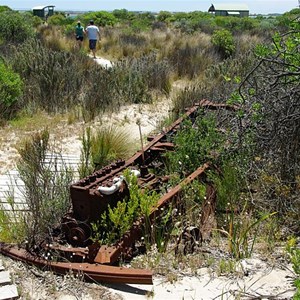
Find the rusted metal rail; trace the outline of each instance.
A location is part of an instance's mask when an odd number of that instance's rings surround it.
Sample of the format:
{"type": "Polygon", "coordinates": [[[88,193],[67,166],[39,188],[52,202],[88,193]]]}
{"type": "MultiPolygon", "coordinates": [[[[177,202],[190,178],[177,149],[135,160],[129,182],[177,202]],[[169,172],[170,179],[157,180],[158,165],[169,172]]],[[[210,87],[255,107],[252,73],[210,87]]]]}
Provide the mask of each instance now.
{"type": "MultiPolygon", "coordinates": [[[[68,247],[58,244],[44,244],[44,253],[48,253],[47,259],[39,257],[22,249],[2,243],[0,243],[0,253],[11,257],[60,274],[65,274],[70,271],[82,274],[85,279],[98,282],[131,283],[152,284],[152,272],[148,270],[138,270],[112,266],[118,262],[121,256],[131,257],[134,245],[142,236],[142,226],[145,221],[143,217],[135,221],[130,230],[123,235],[118,242],[113,245],[100,245],[91,241],[92,230],[91,223],[98,221],[102,213],[106,211],[108,206],[114,207],[118,201],[123,201],[130,197],[128,186],[121,178],[124,171],[128,169],[139,174],[138,183],[141,188],[156,188],[162,183],[168,181],[168,176],[160,177],[147,171],[151,168],[155,169],[159,164],[164,153],[168,151],[174,151],[173,137],[178,130],[183,120],[187,118],[195,120],[200,109],[218,110],[222,109],[236,111],[236,107],[225,104],[213,103],[204,99],[201,102],[188,109],[183,117],[177,120],[163,132],[153,137],[148,137],[149,143],[142,149],[126,161],[120,160],[101,169],[71,185],[70,190],[72,205],[72,210],[63,218],[62,229],[68,243],[68,247]],[[54,260],[51,256],[53,252],[58,254],[54,260]],[[68,262],[58,260],[62,257],[68,262]]],[[[162,195],[157,204],[150,212],[149,220],[153,221],[160,216],[161,210],[179,198],[183,187],[197,178],[205,177],[205,173],[210,167],[208,162],[193,172],[179,184],[162,195]]],[[[214,224],[214,212],[216,204],[216,194],[214,188],[208,184],[206,200],[203,204],[202,209],[204,213],[201,218],[201,227],[199,232],[205,239],[214,224]]]]}
{"type": "Polygon", "coordinates": [[[0,252],[5,255],[17,260],[42,268],[44,270],[50,270],[60,275],[64,275],[70,272],[83,275],[85,279],[89,281],[109,283],[127,283],[152,284],[152,272],[147,270],[141,270],[95,264],[87,263],[65,262],[57,262],[49,260],[46,260],[31,254],[27,251],[16,246],[8,245],[0,242],[0,252]]]}

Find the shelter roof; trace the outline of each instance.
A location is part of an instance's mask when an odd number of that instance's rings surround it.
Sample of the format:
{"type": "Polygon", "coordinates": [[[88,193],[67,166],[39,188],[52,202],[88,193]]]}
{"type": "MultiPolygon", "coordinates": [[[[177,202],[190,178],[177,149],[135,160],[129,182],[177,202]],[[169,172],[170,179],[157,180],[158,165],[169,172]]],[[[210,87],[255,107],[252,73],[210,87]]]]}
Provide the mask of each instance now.
{"type": "Polygon", "coordinates": [[[222,11],[232,11],[230,12],[237,11],[249,11],[249,9],[248,5],[244,4],[213,4],[212,7],[214,7],[215,10],[222,11]]]}
{"type": "Polygon", "coordinates": [[[39,6],[36,6],[31,9],[33,10],[42,10],[48,7],[56,7],[53,5],[43,5],[39,6]]]}

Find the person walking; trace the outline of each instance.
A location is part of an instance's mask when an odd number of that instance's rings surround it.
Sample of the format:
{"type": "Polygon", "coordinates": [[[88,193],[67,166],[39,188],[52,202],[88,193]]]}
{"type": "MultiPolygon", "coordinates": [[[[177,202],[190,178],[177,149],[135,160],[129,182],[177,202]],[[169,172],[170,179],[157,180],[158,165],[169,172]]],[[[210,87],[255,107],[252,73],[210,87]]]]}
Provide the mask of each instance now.
{"type": "Polygon", "coordinates": [[[99,40],[101,39],[100,32],[98,27],[94,25],[94,21],[92,20],[91,19],[88,26],[87,26],[85,31],[88,37],[89,41],[89,48],[92,52],[93,53],[93,57],[96,58],[96,49],[98,38],[99,40]]]}
{"type": "Polygon", "coordinates": [[[84,36],[84,31],[85,33],[84,27],[82,26],[80,21],[78,21],[76,26],[75,29],[75,33],[76,39],[78,43],[80,49],[82,46],[82,44],[84,36]]]}

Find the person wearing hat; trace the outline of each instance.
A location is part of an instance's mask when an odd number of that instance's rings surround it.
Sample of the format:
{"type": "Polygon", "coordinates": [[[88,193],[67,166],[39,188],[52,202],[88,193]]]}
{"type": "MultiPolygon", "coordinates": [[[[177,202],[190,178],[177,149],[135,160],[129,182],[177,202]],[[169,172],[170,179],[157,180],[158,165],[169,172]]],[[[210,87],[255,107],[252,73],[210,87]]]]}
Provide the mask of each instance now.
{"type": "Polygon", "coordinates": [[[93,57],[96,58],[96,49],[98,38],[99,40],[101,39],[100,34],[99,28],[98,27],[94,25],[94,21],[92,20],[90,20],[89,24],[86,28],[85,31],[88,37],[89,41],[89,48],[92,52],[93,53],[93,57]]]}
{"type": "Polygon", "coordinates": [[[84,35],[84,27],[82,26],[80,21],[78,21],[76,26],[75,29],[75,33],[76,39],[78,42],[79,48],[83,47],[82,46],[83,39],[84,35]]]}

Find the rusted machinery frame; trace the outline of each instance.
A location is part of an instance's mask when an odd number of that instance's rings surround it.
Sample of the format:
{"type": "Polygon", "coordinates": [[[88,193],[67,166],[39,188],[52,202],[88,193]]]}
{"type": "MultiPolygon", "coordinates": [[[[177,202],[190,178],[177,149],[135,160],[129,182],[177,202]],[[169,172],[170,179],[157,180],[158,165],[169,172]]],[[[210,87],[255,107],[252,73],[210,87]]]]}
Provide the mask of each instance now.
{"type": "Polygon", "coordinates": [[[57,274],[63,275],[72,272],[75,274],[82,274],[86,280],[90,281],[106,283],[120,283],[143,284],[152,284],[152,272],[148,270],[126,268],[96,264],[86,263],[56,262],[45,260],[31,254],[25,250],[12,245],[0,243],[0,253],[9,257],[36,266],[45,270],[50,270],[57,274]]]}
{"type": "MultiPolygon", "coordinates": [[[[6,244],[0,242],[0,253],[10,257],[36,266],[45,269],[51,270],[58,274],[65,274],[71,271],[76,274],[82,274],[86,280],[108,283],[127,283],[152,284],[152,272],[148,270],[129,269],[120,267],[100,265],[106,263],[112,264],[118,260],[121,254],[129,250],[134,242],[140,239],[142,234],[142,225],[145,219],[141,218],[135,222],[129,232],[123,235],[119,242],[113,247],[103,246],[98,250],[96,248],[97,253],[93,261],[80,263],[76,262],[57,262],[43,259],[31,254],[24,249],[17,248],[16,246],[6,244]]],[[[214,110],[223,109],[234,111],[238,109],[238,107],[220,103],[214,103],[204,99],[186,111],[185,115],[177,120],[163,132],[154,137],[145,147],[135,154],[123,164],[111,169],[107,174],[103,174],[96,182],[89,182],[86,186],[82,186],[75,184],[71,186],[75,189],[88,191],[89,189],[121,172],[128,167],[138,164],[142,165],[143,161],[142,157],[146,152],[172,150],[173,144],[162,141],[168,133],[175,132],[184,119],[190,116],[197,111],[200,107],[214,110]]],[[[161,214],[163,208],[168,205],[181,193],[183,186],[204,174],[209,167],[208,162],[191,174],[178,185],[161,197],[156,206],[152,210],[149,217],[152,221],[161,214]]],[[[208,201],[205,205],[208,214],[214,210],[215,206],[208,201]]],[[[87,252],[79,250],[78,255],[84,257],[87,252]]],[[[213,190],[209,189],[212,198],[216,197],[213,190]]],[[[200,223],[204,223],[208,220],[204,219],[200,223]]],[[[76,247],[73,252],[77,253],[76,247]]]]}

